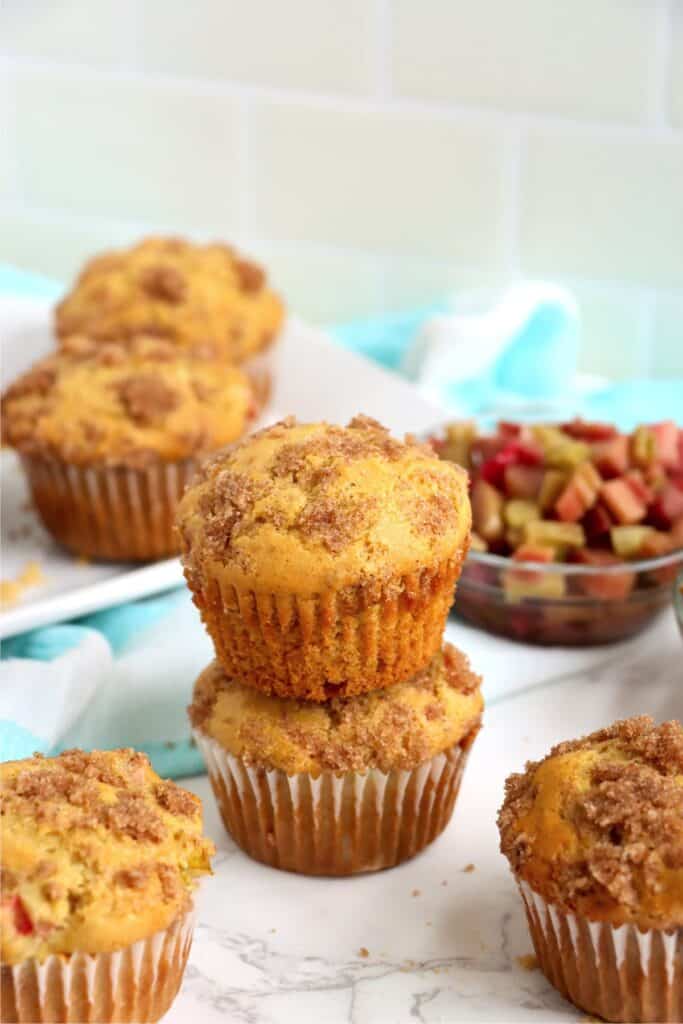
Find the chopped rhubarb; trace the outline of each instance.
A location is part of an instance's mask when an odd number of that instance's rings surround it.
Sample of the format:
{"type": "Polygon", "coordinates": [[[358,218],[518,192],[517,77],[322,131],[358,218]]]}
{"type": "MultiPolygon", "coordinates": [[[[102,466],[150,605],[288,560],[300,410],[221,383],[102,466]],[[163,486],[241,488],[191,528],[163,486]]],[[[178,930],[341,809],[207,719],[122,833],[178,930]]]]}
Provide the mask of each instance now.
{"type": "Polygon", "coordinates": [[[524,543],[518,547],[511,557],[516,561],[522,561],[548,563],[554,561],[555,552],[553,548],[547,545],[528,543],[524,543]]]}
{"type": "Polygon", "coordinates": [[[597,422],[588,422],[576,417],[575,419],[562,425],[562,430],[567,434],[573,438],[587,441],[605,441],[615,437],[617,430],[612,424],[597,422]]]}
{"type": "Polygon", "coordinates": [[[485,552],[488,550],[488,546],[485,540],[474,531],[471,531],[470,540],[470,551],[485,552]]]}
{"type": "Polygon", "coordinates": [[[638,557],[647,536],[654,532],[650,526],[616,526],[611,529],[610,534],[613,549],[620,558],[626,559],[638,557]]]}
{"type": "Polygon", "coordinates": [[[565,437],[561,443],[547,449],[545,453],[546,463],[552,467],[562,469],[572,469],[590,458],[590,447],[586,442],[565,437]]]}
{"type": "Polygon", "coordinates": [[[555,513],[559,520],[567,522],[578,522],[583,516],[595,503],[603,480],[591,462],[585,462],[576,468],[554,505],[555,513]]]}
{"type": "Polygon", "coordinates": [[[600,490],[600,497],[616,520],[622,524],[634,524],[639,522],[645,517],[647,509],[645,503],[635,495],[628,481],[623,478],[618,478],[604,483],[600,490]]]}
{"type": "Polygon", "coordinates": [[[670,531],[670,535],[674,543],[675,548],[683,547],[683,515],[672,524],[670,531]]]}
{"type": "Polygon", "coordinates": [[[517,464],[505,466],[504,475],[504,486],[506,494],[511,498],[529,499],[534,500],[539,493],[544,474],[540,467],[517,464]]]}
{"type": "Polygon", "coordinates": [[[615,477],[620,476],[627,470],[629,462],[629,441],[627,435],[617,435],[611,439],[591,443],[591,458],[602,476],[609,479],[615,477]]]}
{"type": "Polygon", "coordinates": [[[470,421],[462,421],[449,425],[446,431],[446,435],[442,442],[443,447],[439,454],[443,457],[464,467],[468,466],[470,459],[470,452],[472,444],[476,436],[476,425],[470,421]]]}
{"type": "Polygon", "coordinates": [[[582,521],[587,538],[589,542],[597,541],[605,537],[609,532],[614,523],[613,519],[604,505],[599,500],[585,515],[582,521]]]}
{"type": "Polygon", "coordinates": [[[651,430],[655,438],[656,448],[656,458],[659,463],[669,469],[674,469],[678,467],[679,463],[678,436],[678,429],[675,423],[670,420],[652,425],[651,430]]]}
{"type": "Polygon", "coordinates": [[[647,505],[651,503],[655,496],[651,487],[646,483],[642,472],[638,469],[634,469],[627,472],[623,478],[628,484],[635,495],[643,504],[647,505]]]}
{"type": "Polygon", "coordinates": [[[535,502],[522,499],[511,499],[506,502],[504,508],[504,519],[507,526],[514,528],[520,528],[526,523],[532,520],[539,520],[541,516],[539,507],[535,502]]]}
{"type": "MultiPolygon", "coordinates": [[[[637,575],[631,571],[625,570],[621,572],[613,572],[601,574],[582,575],[578,580],[581,590],[588,595],[607,600],[618,600],[626,598],[633,588],[637,575]]],[[[585,548],[574,552],[573,561],[579,564],[594,567],[618,566],[623,564],[623,560],[610,552],[598,549],[585,548]]]]}
{"type": "Polygon", "coordinates": [[[474,483],[472,487],[471,499],[473,526],[476,532],[485,540],[489,542],[502,538],[504,531],[504,527],[502,515],[503,505],[503,496],[491,484],[479,477],[474,483]]]}
{"type": "Polygon", "coordinates": [[[656,496],[650,507],[648,517],[655,526],[666,530],[678,519],[683,516],[683,492],[675,481],[668,482],[660,493],[656,496]]]}
{"type": "Polygon", "coordinates": [[[548,512],[552,507],[562,491],[568,479],[568,475],[564,471],[551,469],[545,471],[538,498],[539,505],[543,512],[548,512]]]}
{"type": "Polygon", "coordinates": [[[494,486],[499,487],[503,484],[506,466],[519,465],[533,466],[539,464],[542,460],[542,453],[535,445],[516,441],[512,441],[481,465],[480,474],[483,479],[494,486]]]}
{"type": "Polygon", "coordinates": [[[585,534],[581,525],[574,523],[563,523],[551,521],[530,521],[525,526],[525,543],[538,543],[560,549],[569,548],[580,548],[585,546],[585,534]]]}
{"type": "MultiPolygon", "coordinates": [[[[643,559],[656,558],[670,554],[677,546],[672,534],[653,530],[644,540],[638,556],[643,559]]],[[[649,570],[649,575],[659,583],[666,584],[674,581],[680,567],[679,563],[675,561],[671,564],[666,564],[655,569],[649,570]]]]}
{"type": "Polygon", "coordinates": [[[657,444],[655,436],[651,428],[646,426],[640,426],[633,433],[631,440],[631,455],[633,462],[642,467],[644,467],[656,461],[657,449],[657,444]]]}

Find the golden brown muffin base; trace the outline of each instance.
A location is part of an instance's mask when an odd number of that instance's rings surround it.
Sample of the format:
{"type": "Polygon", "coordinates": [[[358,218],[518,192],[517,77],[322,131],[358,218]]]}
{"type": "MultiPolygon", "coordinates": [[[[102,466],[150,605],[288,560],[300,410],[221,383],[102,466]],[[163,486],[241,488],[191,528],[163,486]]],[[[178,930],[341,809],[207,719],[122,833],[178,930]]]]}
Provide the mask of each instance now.
{"type": "Polygon", "coordinates": [[[439,836],[450,820],[470,748],[478,732],[478,726],[459,743],[411,770],[356,772],[288,775],[281,771],[248,765],[227,752],[214,740],[197,730],[194,734],[206,762],[212,786],[225,827],[236,843],[252,858],[273,867],[306,875],[345,876],[390,868],[418,854],[439,836]]]}
{"type": "Polygon", "coordinates": [[[203,580],[195,571],[185,573],[195,602],[216,649],[216,654],[228,675],[265,692],[280,697],[324,701],[336,696],[353,696],[404,681],[426,666],[441,648],[443,631],[467,548],[466,544],[455,556],[433,567],[391,580],[369,599],[361,587],[345,593],[331,593],[309,598],[242,591],[230,583],[222,586],[217,579],[203,580]]]}
{"type": "Polygon", "coordinates": [[[542,970],[551,983],[563,996],[588,1013],[615,1022],[683,1022],[683,927],[667,932],[655,929],[642,932],[628,923],[617,928],[608,922],[593,922],[550,905],[523,881],[520,886],[535,952],[542,970]]]}
{"type": "Polygon", "coordinates": [[[147,561],[168,557],[177,553],[180,546],[175,526],[176,507],[197,465],[196,460],[188,459],[171,463],[156,462],[145,468],[68,465],[56,459],[35,455],[22,455],[22,461],[34,503],[43,524],[56,541],[77,555],[98,560],[125,561],[147,561]]]}
{"type": "Polygon", "coordinates": [[[179,990],[192,941],[194,915],[191,910],[175,919],[167,929],[113,953],[53,955],[41,963],[31,960],[13,966],[3,965],[0,969],[0,1019],[7,1024],[27,1024],[74,1021],[107,1024],[111,1022],[157,1022],[167,1011],[179,990]]]}

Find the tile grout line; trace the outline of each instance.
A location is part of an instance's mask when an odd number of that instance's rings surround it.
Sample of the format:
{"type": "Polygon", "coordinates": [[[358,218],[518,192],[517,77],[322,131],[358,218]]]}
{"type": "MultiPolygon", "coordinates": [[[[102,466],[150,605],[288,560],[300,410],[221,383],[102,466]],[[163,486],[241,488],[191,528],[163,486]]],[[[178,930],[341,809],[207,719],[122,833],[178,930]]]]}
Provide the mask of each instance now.
{"type": "Polygon", "coordinates": [[[673,30],[671,1],[667,0],[657,0],[654,21],[654,37],[652,51],[652,64],[649,87],[649,110],[652,127],[657,131],[664,132],[672,130],[672,126],[668,106],[668,88],[671,71],[671,41],[673,30]]]}

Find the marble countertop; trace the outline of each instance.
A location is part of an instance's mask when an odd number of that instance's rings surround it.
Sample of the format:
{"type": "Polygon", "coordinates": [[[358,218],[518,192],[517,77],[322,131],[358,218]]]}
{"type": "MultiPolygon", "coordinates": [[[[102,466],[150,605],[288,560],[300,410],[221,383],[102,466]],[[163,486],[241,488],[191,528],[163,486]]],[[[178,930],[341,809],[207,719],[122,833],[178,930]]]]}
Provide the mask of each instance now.
{"type": "Polygon", "coordinates": [[[658,719],[683,718],[683,664],[681,643],[672,614],[666,614],[646,633],[628,643],[584,652],[553,651],[511,644],[458,625],[449,624],[449,638],[469,653],[473,666],[484,674],[488,704],[484,727],[474,746],[452,822],[438,841],[416,859],[387,872],[348,879],[313,879],[279,872],[248,860],[223,831],[205,776],[185,783],[205,800],[207,830],[218,845],[214,877],[204,883],[198,895],[198,926],[182,990],[166,1019],[167,1024],[238,1022],[246,1024],[342,1024],[402,1024],[406,1022],[473,1022],[585,1020],[549,986],[540,972],[519,961],[532,950],[519,897],[498,846],[495,819],[506,775],[560,740],[585,733],[621,717],[647,712],[658,719]]]}

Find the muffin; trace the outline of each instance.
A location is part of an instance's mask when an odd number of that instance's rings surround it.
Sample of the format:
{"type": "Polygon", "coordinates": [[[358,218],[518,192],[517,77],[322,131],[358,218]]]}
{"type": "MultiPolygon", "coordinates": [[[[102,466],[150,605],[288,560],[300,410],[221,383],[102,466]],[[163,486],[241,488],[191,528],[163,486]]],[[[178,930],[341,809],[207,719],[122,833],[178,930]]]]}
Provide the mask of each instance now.
{"type": "Polygon", "coordinates": [[[21,457],[35,504],[45,526],[58,542],[80,555],[102,559],[145,560],[169,556],[179,550],[174,518],[177,504],[201,456],[239,437],[250,426],[258,409],[251,382],[239,368],[193,359],[162,340],[139,337],[126,346],[75,336],[66,340],[61,351],[40,361],[9,388],[1,402],[3,442],[15,448],[21,457]]]}
{"type": "Polygon", "coordinates": [[[359,415],[344,428],[323,423],[299,424],[291,417],[208,459],[179,506],[178,515],[186,578],[227,675],[278,696],[323,701],[335,696],[349,696],[403,681],[427,665],[440,648],[442,633],[469,538],[470,514],[465,471],[439,460],[427,446],[395,440],[375,421],[359,415]]]}
{"type": "Polygon", "coordinates": [[[611,1021],[683,1021],[683,727],[674,721],[657,726],[649,717],[624,720],[582,739],[557,745],[543,761],[527,764],[524,773],[510,776],[499,818],[502,849],[519,884],[538,960],[551,983],[581,1009],[611,1021]]]}
{"type": "Polygon", "coordinates": [[[57,335],[62,339],[81,332],[99,341],[120,341],[144,334],[163,338],[187,351],[229,362],[243,364],[256,376],[262,400],[269,386],[269,374],[265,358],[283,324],[284,308],[281,299],[268,287],[264,270],[225,244],[198,245],[177,238],[146,238],[129,249],[104,253],[87,262],[74,287],[56,307],[55,323],[57,335]]]}
{"type": "Polygon", "coordinates": [[[313,875],[347,875],[391,867],[417,854],[440,834],[450,820],[468,753],[480,726],[483,703],[479,678],[472,673],[463,654],[447,644],[425,669],[406,682],[353,698],[336,698],[321,704],[270,697],[227,676],[216,660],[198,678],[189,712],[195,737],[205,759],[224,824],[239,846],[255,859],[278,868],[313,875]]]}
{"type": "Polygon", "coordinates": [[[156,775],[145,755],[129,750],[86,753],[75,749],[54,758],[36,757],[0,764],[0,790],[2,794],[2,890],[0,904],[0,1019],[7,1022],[68,1021],[156,1021],[167,1011],[179,988],[192,939],[194,890],[199,876],[209,873],[213,844],[203,837],[200,799],[156,775]]]}

